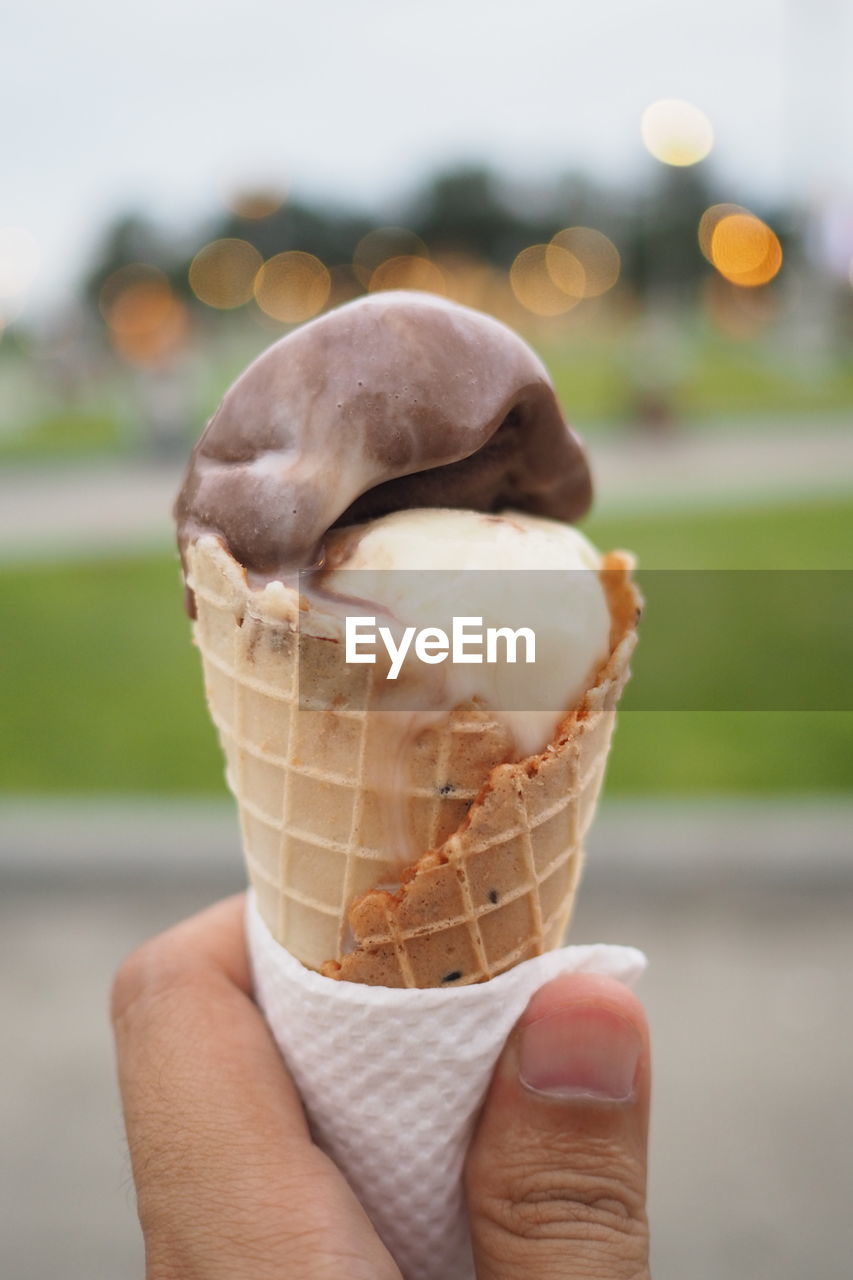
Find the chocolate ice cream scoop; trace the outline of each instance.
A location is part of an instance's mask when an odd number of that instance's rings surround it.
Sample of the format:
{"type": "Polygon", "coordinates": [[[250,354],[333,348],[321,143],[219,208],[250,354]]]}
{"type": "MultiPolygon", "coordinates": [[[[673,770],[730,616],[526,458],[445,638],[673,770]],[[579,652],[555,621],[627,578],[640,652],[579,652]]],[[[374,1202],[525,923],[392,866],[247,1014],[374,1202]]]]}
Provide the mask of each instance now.
{"type": "Polygon", "coordinates": [[[509,507],[568,522],[581,518],[591,503],[591,481],[582,445],[564,420],[545,368],[530,348],[506,326],[483,314],[424,293],[388,292],[361,298],[288,334],[256,359],[229,389],[193,451],[175,510],[182,557],[189,541],[203,533],[216,533],[243,567],[270,578],[321,562],[323,538],[332,526],[364,521],[403,508],[441,506],[492,512],[509,507]]]}

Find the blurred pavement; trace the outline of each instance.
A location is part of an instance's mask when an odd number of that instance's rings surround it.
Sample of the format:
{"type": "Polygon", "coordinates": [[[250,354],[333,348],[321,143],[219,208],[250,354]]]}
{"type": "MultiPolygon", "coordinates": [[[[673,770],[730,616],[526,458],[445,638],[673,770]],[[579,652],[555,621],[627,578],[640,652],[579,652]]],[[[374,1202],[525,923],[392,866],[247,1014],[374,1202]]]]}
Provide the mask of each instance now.
{"type": "MultiPolygon", "coordinates": [[[[850,422],[842,419],[831,425],[804,420],[800,423],[739,428],[730,423],[651,438],[635,432],[591,437],[588,442],[597,489],[597,514],[626,514],[663,507],[669,511],[683,505],[735,503],[849,493],[853,474],[853,433],[850,422]]],[[[0,477],[0,557],[28,558],[34,554],[55,557],[88,553],[108,554],[158,542],[172,546],[171,508],[179,487],[183,467],[125,460],[43,464],[37,467],[8,467],[0,477]]]]}
{"type": "MultiPolygon", "coordinates": [[[[607,802],[598,818],[572,940],[631,942],[647,951],[651,967],[640,989],[652,1021],[656,1060],[651,1199],[655,1280],[800,1280],[807,1275],[832,1280],[850,1275],[848,1218],[853,1146],[853,1026],[847,1015],[853,946],[852,806],[850,802],[759,803],[747,800],[704,805],[607,802]]],[[[235,826],[229,805],[78,803],[70,807],[41,801],[0,807],[0,989],[4,998],[6,1087],[0,1101],[0,1234],[4,1276],[18,1280],[143,1280],[143,1262],[115,1087],[106,1006],[111,975],[122,955],[147,936],[243,884],[235,826]]]]}

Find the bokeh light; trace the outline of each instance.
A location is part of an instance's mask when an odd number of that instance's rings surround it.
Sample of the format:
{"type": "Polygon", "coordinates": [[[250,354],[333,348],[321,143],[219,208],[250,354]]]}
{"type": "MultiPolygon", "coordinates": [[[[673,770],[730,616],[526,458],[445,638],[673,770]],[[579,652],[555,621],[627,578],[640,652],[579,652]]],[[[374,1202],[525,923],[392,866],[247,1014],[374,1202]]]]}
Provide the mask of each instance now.
{"type": "Polygon", "coordinates": [[[777,236],[762,220],[748,213],[731,213],[718,221],[711,236],[711,260],[720,274],[733,283],[745,287],[756,287],[767,283],[777,275],[782,265],[782,248],[777,236]]]}
{"type": "Polygon", "coordinates": [[[713,262],[711,247],[713,234],[716,227],[723,218],[736,214],[749,214],[743,206],[731,203],[720,203],[709,207],[702,215],[698,228],[698,239],[701,252],[709,262],[713,262]]]}
{"type": "Polygon", "coordinates": [[[255,278],[254,291],[258,305],[269,317],[287,323],[299,323],[317,315],[327,303],[331,289],[331,278],[328,269],[315,255],[299,251],[287,251],[274,256],[262,265],[255,278]]]}
{"type": "Polygon", "coordinates": [[[447,296],[447,283],[443,272],[439,266],[427,258],[410,255],[401,255],[380,263],[370,276],[369,287],[370,292],[405,289],[418,290],[447,296]]]}
{"type": "Polygon", "coordinates": [[[557,287],[572,298],[579,301],[585,296],[586,274],[582,263],[574,253],[552,241],[546,247],[545,258],[546,268],[551,279],[557,287]]]}
{"type": "Polygon", "coordinates": [[[262,256],[254,246],[242,239],[222,238],[207,244],[196,254],[190,266],[188,275],[191,288],[200,301],[216,309],[231,309],[243,305],[252,298],[255,277],[263,262],[262,256]]]}
{"type": "Polygon", "coordinates": [[[15,226],[0,227],[0,299],[16,299],[22,297],[30,287],[38,272],[40,264],[40,251],[34,236],[26,228],[15,226]]]}
{"type": "Polygon", "coordinates": [[[113,314],[123,295],[128,289],[144,284],[168,287],[168,281],[164,273],[159,268],[147,263],[135,262],[124,265],[107,276],[100,288],[98,302],[99,309],[108,326],[114,327],[113,314]]]}
{"type": "Polygon", "coordinates": [[[607,236],[593,228],[578,226],[564,229],[552,237],[547,260],[549,270],[556,284],[570,294],[585,298],[598,297],[612,288],[618,280],[621,267],[621,260],[617,248],[607,236]],[[577,269],[573,267],[567,274],[566,261],[554,249],[562,249],[580,266],[582,274],[581,293],[577,293],[577,269]]]}
{"type": "Polygon", "coordinates": [[[559,315],[568,311],[580,301],[583,286],[583,269],[574,255],[557,245],[537,244],[522,250],[515,259],[510,269],[509,278],[513,293],[522,306],[535,315],[546,317],[559,315]],[[578,287],[581,291],[572,295],[557,282],[559,278],[578,287]]]}
{"type": "Polygon", "coordinates": [[[270,216],[281,208],[287,198],[283,192],[273,187],[259,186],[224,193],[222,197],[222,202],[226,208],[239,217],[249,220],[259,220],[270,216]]]}
{"type": "Polygon", "coordinates": [[[381,227],[368,232],[357,245],[353,257],[353,269],[357,277],[365,288],[369,287],[373,274],[382,263],[390,259],[401,257],[429,257],[427,247],[421,238],[411,231],[400,227],[381,227]]]}
{"type": "Polygon", "coordinates": [[[688,102],[677,99],[665,99],[653,103],[644,111],[641,122],[641,132],[644,143],[651,154],[662,163],[679,167],[690,166],[704,159],[712,149],[714,139],[712,126],[708,118],[699,108],[688,102]]]}
{"type": "Polygon", "coordinates": [[[106,323],[112,345],[129,362],[143,366],[160,364],[174,355],[183,345],[189,329],[189,319],[186,307],[176,295],[164,273],[149,264],[135,263],[120,268],[106,279],[100,291],[99,306],[106,323]]]}

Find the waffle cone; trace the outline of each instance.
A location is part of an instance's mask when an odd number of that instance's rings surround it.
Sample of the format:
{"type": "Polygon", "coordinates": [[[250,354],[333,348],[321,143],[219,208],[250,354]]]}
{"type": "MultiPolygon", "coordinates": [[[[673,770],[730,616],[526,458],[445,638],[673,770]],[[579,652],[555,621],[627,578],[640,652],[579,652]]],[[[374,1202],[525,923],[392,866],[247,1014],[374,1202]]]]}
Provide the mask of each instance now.
{"type": "Polygon", "coordinates": [[[602,577],[611,613],[610,655],[580,703],[562,720],[552,743],[540,754],[512,762],[513,742],[505,724],[477,699],[412,733],[401,731],[411,718],[370,709],[373,682],[385,678],[381,664],[346,667],[338,622],[277,581],[257,590],[218,540],[205,535],[188,549],[188,581],[196,600],[195,642],[201,652],[208,703],[226,759],[226,778],[238,804],[245,859],[260,913],[274,937],[305,965],[332,977],[377,985],[423,987],[484,981],[528,957],[559,946],[569,923],[582,867],[584,837],[592,819],[607,760],[618,699],[628,677],[640,599],[630,579],[631,559],[618,552],[604,558],[602,577]]]}

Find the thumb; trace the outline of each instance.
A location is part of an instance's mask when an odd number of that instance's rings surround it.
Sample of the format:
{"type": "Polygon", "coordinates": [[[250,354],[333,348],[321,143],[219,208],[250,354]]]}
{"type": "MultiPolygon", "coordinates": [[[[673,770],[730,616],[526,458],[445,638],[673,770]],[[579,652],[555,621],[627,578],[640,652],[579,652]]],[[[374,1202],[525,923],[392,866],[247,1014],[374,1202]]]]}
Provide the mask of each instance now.
{"type": "Polygon", "coordinates": [[[466,1168],[466,1189],[478,1280],[642,1280],[648,1277],[648,1234],[645,1201],[650,1069],[647,1024],[640,1001],[617,981],[593,975],[576,974],[560,976],[537,992],[514,1030],[499,1061],[469,1153],[466,1168]]]}

